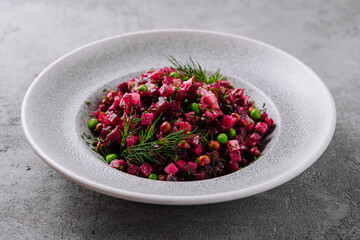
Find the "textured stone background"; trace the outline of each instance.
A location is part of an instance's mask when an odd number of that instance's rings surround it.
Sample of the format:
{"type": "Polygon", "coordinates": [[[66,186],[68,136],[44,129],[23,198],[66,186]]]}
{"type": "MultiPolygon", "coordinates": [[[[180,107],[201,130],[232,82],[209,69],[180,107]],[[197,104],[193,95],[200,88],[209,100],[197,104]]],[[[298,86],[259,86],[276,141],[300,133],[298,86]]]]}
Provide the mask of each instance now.
{"type": "Polygon", "coordinates": [[[0,0],[0,239],[195,239],[360,239],[360,151],[359,147],[360,97],[360,1],[285,1],[248,1],[159,1],[74,1],[70,0],[56,1],[40,1],[0,0]],[[319,74],[330,89],[335,99],[338,115],[337,128],[330,146],[316,163],[297,178],[273,190],[248,198],[230,202],[200,206],[163,206],[134,203],[114,198],[88,190],[69,181],[52,170],[34,154],[24,137],[20,122],[21,103],[25,92],[35,77],[49,64],[64,54],[84,44],[106,37],[123,33],[157,28],[195,28],[220,31],[247,36],[272,44],[292,54],[305,62],[319,74]]]}

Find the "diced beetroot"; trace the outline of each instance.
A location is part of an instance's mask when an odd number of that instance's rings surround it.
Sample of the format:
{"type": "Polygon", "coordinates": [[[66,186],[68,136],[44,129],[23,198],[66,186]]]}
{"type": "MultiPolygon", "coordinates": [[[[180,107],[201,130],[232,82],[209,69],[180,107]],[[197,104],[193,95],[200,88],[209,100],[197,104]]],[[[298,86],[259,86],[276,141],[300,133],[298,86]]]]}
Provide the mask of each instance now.
{"type": "Polygon", "coordinates": [[[195,180],[204,180],[206,177],[206,173],[205,172],[202,172],[198,173],[194,173],[193,175],[195,180]]]}
{"type": "Polygon", "coordinates": [[[241,118],[239,122],[239,125],[242,127],[246,127],[247,126],[247,122],[246,119],[242,118],[241,118]]]}
{"type": "Polygon", "coordinates": [[[129,88],[128,87],[127,82],[124,82],[119,85],[118,86],[118,91],[123,95],[128,92],[129,92],[129,88]]]}
{"type": "Polygon", "coordinates": [[[218,100],[216,96],[213,92],[209,91],[204,92],[206,93],[200,93],[202,94],[202,98],[204,101],[206,103],[210,105],[216,103],[218,100]]]}
{"type": "Polygon", "coordinates": [[[195,135],[194,137],[190,138],[187,140],[191,145],[196,147],[197,146],[200,144],[201,138],[199,135],[195,135]]]}
{"type": "Polygon", "coordinates": [[[162,69],[158,69],[158,70],[151,74],[150,77],[150,78],[154,80],[158,80],[162,79],[165,74],[164,70],[162,69]]]}
{"type": "Polygon", "coordinates": [[[152,124],[152,122],[154,118],[154,114],[152,113],[142,113],[142,117],[141,122],[142,125],[146,125],[151,126],[152,124]]]}
{"type": "Polygon", "coordinates": [[[114,168],[118,168],[120,164],[120,160],[116,159],[114,160],[112,160],[110,164],[110,167],[114,168]]]}
{"type": "Polygon", "coordinates": [[[159,90],[160,95],[166,97],[171,97],[174,91],[174,87],[168,84],[163,84],[159,90]]]}
{"type": "Polygon", "coordinates": [[[240,149],[240,145],[238,141],[239,140],[229,140],[226,144],[228,148],[230,151],[235,150],[236,150],[240,149]]]}
{"type": "Polygon", "coordinates": [[[126,137],[126,141],[127,147],[130,147],[135,145],[139,143],[139,136],[133,135],[129,136],[127,139],[126,137]]]}
{"type": "Polygon", "coordinates": [[[116,110],[119,105],[120,101],[121,101],[121,97],[117,96],[114,97],[114,101],[113,103],[109,108],[108,110],[112,111],[116,110]]]}
{"type": "Polygon", "coordinates": [[[208,104],[204,103],[199,103],[198,106],[199,104],[199,108],[202,112],[203,111],[208,108],[208,104]]]}
{"type": "Polygon", "coordinates": [[[134,164],[130,164],[128,170],[128,172],[129,174],[139,176],[140,170],[140,168],[134,164]]]}
{"type": "Polygon", "coordinates": [[[240,143],[240,150],[242,150],[243,151],[248,149],[248,146],[244,143],[240,143]]]}
{"type": "Polygon", "coordinates": [[[187,164],[188,164],[189,172],[191,173],[195,173],[198,165],[197,163],[189,161],[187,164]]]}
{"type": "Polygon", "coordinates": [[[200,156],[203,152],[203,148],[201,144],[199,144],[196,148],[192,149],[192,152],[198,156],[200,156]]]}
{"type": "Polygon", "coordinates": [[[111,142],[111,143],[120,141],[122,137],[122,135],[120,131],[119,132],[120,126],[119,124],[113,131],[106,136],[105,143],[107,143],[111,142]]]}
{"type": "Polygon", "coordinates": [[[180,110],[181,102],[179,101],[171,101],[169,104],[170,109],[176,111],[180,110]]]}
{"type": "Polygon", "coordinates": [[[180,159],[176,161],[176,165],[180,171],[185,172],[187,172],[187,162],[183,160],[180,159]]]}
{"type": "Polygon", "coordinates": [[[241,162],[242,160],[242,159],[241,155],[240,150],[232,150],[234,151],[229,151],[229,156],[231,160],[237,162],[241,162]]]}
{"type": "Polygon", "coordinates": [[[183,89],[181,86],[185,85],[183,84],[180,85],[180,89],[176,89],[176,95],[175,93],[176,98],[174,98],[178,101],[183,101],[185,99],[186,95],[186,89],[183,89]]]}
{"type": "Polygon", "coordinates": [[[185,115],[185,119],[187,122],[194,123],[194,121],[198,121],[199,119],[195,114],[195,112],[193,111],[183,114],[185,115]]]}
{"type": "Polygon", "coordinates": [[[93,115],[98,116],[100,113],[100,108],[98,108],[94,113],[93,111],[93,115]]]}
{"type": "Polygon", "coordinates": [[[104,113],[99,113],[98,117],[98,121],[100,122],[104,122],[105,118],[106,118],[106,114],[104,113]]]}
{"type": "Polygon", "coordinates": [[[228,161],[226,165],[226,169],[231,172],[236,172],[239,168],[238,163],[234,161],[230,160],[231,161],[228,161]]]}
{"type": "Polygon", "coordinates": [[[170,163],[164,170],[167,174],[172,175],[176,174],[177,173],[179,169],[172,163],[170,163]]]}
{"type": "Polygon", "coordinates": [[[258,143],[251,140],[248,138],[247,140],[246,138],[245,144],[248,146],[254,146],[258,143]]]}
{"type": "Polygon", "coordinates": [[[248,96],[244,94],[243,97],[244,101],[244,105],[248,104],[249,96],[248,96]]]}
{"type": "Polygon", "coordinates": [[[255,123],[248,123],[247,126],[246,125],[248,131],[250,132],[254,129],[255,125],[255,123]]]}
{"type": "Polygon", "coordinates": [[[183,83],[181,79],[173,79],[173,82],[175,86],[178,86],[182,84],[183,83]]]}
{"type": "Polygon", "coordinates": [[[114,97],[118,94],[117,93],[116,91],[110,91],[106,93],[106,99],[109,101],[113,101],[114,97]]]}
{"type": "Polygon", "coordinates": [[[266,133],[268,129],[268,128],[267,124],[262,122],[258,122],[255,126],[255,130],[261,133],[262,135],[266,133]]]}
{"type": "Polygon", "coordinates": [[[139,93],[133,92],[135,93],[125,93],[125,94],[122,98],[120,102],[120,106],[125,107],[123,106],[128,106],[132,104],[134,104],[140,107],[141,103],[140,101],[140,97],[139,93]]]}
{"type": "Polygon", "coordinates": [[[237,118],[230,115],[226,115],[225,117],[224,115],[223,122],[228,128],[233,128],[233,127],[235,124],[237,119],[235,119],[237,118]]]}
{"type": "Polygon", "coordinates": [[[232,94],[234,98],[239,98],[243,97],[244,91],[245,90],[238,88],[240,89],[236,89],[231,92],[231,96],[232,94]]]}
{"type": "Polygon", "coordinates": [[[183,82],[183,84],[187,87],[188,87],[193,84],[193,80],[194,78],[193,77],[188,80],[183,82]]]}
{"type": "Polygon", "coordinates": [[[192,128],[191,124],[188,122],[181,122],[179,123],[180,129],[181,130],[186,129],[185,132],[190,132],[192,128]]]}
{"type": "Polygon", "coordinates": [[[128,81],[127,82],[128,87],[130,91],[134,88],[136,80],[134,77],[133,79],[132,79],[128,81]]]}
{"type": "Polygon", "coordinates": [[[210,108],[217,110],[221,109],[220,108],[219,104],[217,103],[219,102],[215,102],[211,104],[210,103],[210,108]]]}
{"type": "Polygon", "coordinates": [[[267,118],[264,120],[265,124],[269,127],[271,127],[275,124],[274,123],[273,119],[269,118],[267,118]]]}
{"type": "Polygon", "coordinates": [[[259,147],[254,147],[250,149],[249,152],[250,154],[256,157],[260,156],[260,152],[258,148],[259,147]]]}
{"type": "Polygon", "coordinates": [[[169,108],[169,103],[166,102],[163,97],[159,97],[158,100],[158,102],[152,104],[149,109],[149,112],[154,113],[154,115],[157,115],[165,111],[169,108]]]}
{"type": "Polygon", "coordinates": [[[141,165],[140,168],[140,172],[142,176],[148,177],[150,174],[151,173],[153,172],[153,168],[151,167],[149,163],[145,163],[141,165]]]}
{"type": "Polygon", "coordinates": [[[249,136],[249,140],[250,140],[257,143],[260,142],[260,141],[262,137],[258,134],[254,132],[255,133],[253,133],[249,136]]]}
{"type": "Polygon", "coordinates": [[[113,160],[110,164],[111,167],[119,169],[121,171],[126,171],[128,166],[126,161],[125,161],[121,159],[120,160],[116,159],[117,160],[113,160]]]}
{"type": "Polygon", "coordinates": [[[108,120],[110,124],[114,126],[116,126],[122,123],[121,119],[114,113],[110,113],[112,114],[107,115],[105,122],[107,124],[108,124],[107,122],[108,120]]]}
{"type": "Polygon", "coordinates": [[[214,169],[216,176],[220,176],[224,174],[225,174],[225,168],[224,164],[220,161],[217,161],[214,169]]]}
{"type": "Polygon", "coordinates": [[[100,112],[106,112],[107,110],[107,108],[105,104],[100,104],[99,106],[100,112]]]}
{"type": "Polygon", "coordinates": [[[99,137],[103,139],[104,138],[113,130],[113,127],[111,126],[105,126],[107,127],[103,127],[101,132],[99,136],[99,137]]]}
{"type": "Polygon", "coordinates": [[[268,118],[268,114],[264,111],[261,111],[261,116],[259,120],[262,121],[263,121],[268,118]]]}
{"type": "Polygon", "coordinates": [[[171,74],[169,73],[176,71],[172,68],[168,67],[164,67],[163,70],[166,74],[171,74]]]}
{"type": "Polygon", "coordinates": [[[218,151],[214,151],[207,153],[208,157],[209,157],[211,162],[219,161],[220,159],[218,151]]]}
{"type": "Polygon", "coordinates": [[[246,129],[242,127],[236,129],[236,134],[237,132],[236,138],[239,142],[240,143],[244,141],[246,137],[247,133],[246,129]]]}
{"type": "Polygon", "coordinates": [[[215,110],[209,111],[207,109],[203,115],[203,117],[212,119],[213,120],[219,116],[219,111],[215,110]]]}

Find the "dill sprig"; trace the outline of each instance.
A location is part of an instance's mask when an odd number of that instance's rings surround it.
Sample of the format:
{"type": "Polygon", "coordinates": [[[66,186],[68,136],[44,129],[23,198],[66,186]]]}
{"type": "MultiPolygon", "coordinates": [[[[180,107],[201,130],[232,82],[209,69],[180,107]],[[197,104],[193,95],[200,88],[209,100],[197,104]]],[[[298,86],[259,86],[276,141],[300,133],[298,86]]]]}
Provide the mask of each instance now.
{"type": "Polygon", "coordinates": [[[190,56],[188,61],[182,63],[180,62],[172,56],[168,56],[167,58],[171,63],[172,64],[174,69],[175,69],[187,79],[194,77],[195,81],[199,81],[209,83],[214,83],[218,80],[221,79],[222,76],[220,72],[222,70],[218,69],[217,69],[215,73],[210,75],[207,79],[206,72],[206,70],[202,68],[200,64],[195,62],[190,56]]]}
{"type": "Polygon", "coordinates": [[[125,123],[123,127],[123,130],[120,131],[122,135],[122,137],[120,145],[120,149],[124,149],[126,144],[126,139],[132,135],[136,132],[141,128],[138,124],[141,120],[142,119],[136,118],[136,115],[129,114],[131,115],[128,116],[127,114],[125,117],[125,123]],[[137,127],[137,128],[134,127],[138,126],[137,127]]]}
{"type": "Polygon", "coordinates": [[[177,146],[180,142],[189,138],[193,135],[191,132],[184,132],[187,130],[185,129],[179,131],[171,133],[161,139],[149,142],[147,142],[147,139],[150,139],[155,132],[149,133],[151,132],[140,134],[140,143],[136,145],[126,148],[122,153],[122,157],[126,159],[127,161],[142,164],[147,160],[155,163],[161,165],[160,159],[169,159],[174,158],[174,155],[182,150],[177,146]]]}

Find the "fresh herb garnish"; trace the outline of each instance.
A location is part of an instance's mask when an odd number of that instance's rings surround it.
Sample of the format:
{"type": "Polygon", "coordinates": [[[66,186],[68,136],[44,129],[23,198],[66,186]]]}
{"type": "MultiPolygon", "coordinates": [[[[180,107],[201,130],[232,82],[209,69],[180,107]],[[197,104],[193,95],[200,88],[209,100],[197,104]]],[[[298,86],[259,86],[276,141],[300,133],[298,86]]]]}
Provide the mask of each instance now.
{"type": "Polygon", "coordinates": [[[86,103],[89,107],[91,103],[89,101],[85,101],[85,105],[86,103]]]}
{"type": "Polygon", "coordinates": [[[122,153],[123,158],[130,162],[134,162],[139,164],[143,164],[147,160],[155,163],[160,165],[161,163],[159,160],[172,158],[177,153],[182,150],[176,146],[183,140],[190,138],[193,134],[190,132],[186,132],[187,128],[179,131],[171,133],[161,139],[149,142],[146,142],[145,139],[150,139],[151,131],[144,133],[140,135],[140,143],[136,145],[126,148],[122,153]]]}
{"type": "Polygon", "coordinates": [[[189,61],[182,63],[180,62],[172,56],[168,56],[167,59],[173,64],[173,68],[177,70],[183,77],[183,80],[186,80],[192,77],[194,77],[195,81],[199,81],[209,83],[214,83],[222,77],[222,76],[219,69],[216,70],[215,74],[211,74],[207,79],[206,74],[206,70],[202,68],[200,64],[195,62],[190,56],[189,61]]]}

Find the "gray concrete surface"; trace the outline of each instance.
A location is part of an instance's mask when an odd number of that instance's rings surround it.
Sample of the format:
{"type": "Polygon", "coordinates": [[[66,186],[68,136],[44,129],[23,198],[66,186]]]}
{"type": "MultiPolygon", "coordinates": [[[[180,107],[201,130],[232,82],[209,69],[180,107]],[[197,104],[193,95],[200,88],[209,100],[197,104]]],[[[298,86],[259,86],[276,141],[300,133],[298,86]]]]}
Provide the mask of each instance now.
{"type": "Polygon", "coordinates": [[[247,1],[159,1],[70,1],[0,0],[0,239],[313,239],[360,239],[360,152],[359,145],[360,131],[358,125],[360,121],[360,1],[328,1],[324,0],[310,1],[247,1]],[[67,180],[52,170],[35,155],[25,140],[20,123],[20,109],[23,96],[34,78],[50,63],[71,50],[89,42],[117,34],[157,28],[195,28],[220,31],[247,36],[272,44],[300,58],[318,73],[330,89],[336,101],[338,116],[337,128],[330,146],[316,163],[297,178],[271,191],[241,200],[202,206],[163,206],[135,203],[114,198],[86,189],[67,180]]]}

